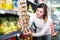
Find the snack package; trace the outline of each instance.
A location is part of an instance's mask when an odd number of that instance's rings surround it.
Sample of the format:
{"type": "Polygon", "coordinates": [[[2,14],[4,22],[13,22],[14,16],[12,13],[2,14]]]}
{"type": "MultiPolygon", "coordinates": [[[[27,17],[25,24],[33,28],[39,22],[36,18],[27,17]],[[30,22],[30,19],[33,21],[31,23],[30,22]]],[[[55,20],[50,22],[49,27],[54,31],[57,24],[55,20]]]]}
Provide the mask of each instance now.
{"type": "Polygon", "coordinates": [[[4,9],[5,11],[6,4],[6,0],[0,0],[0,9],[4,9]]]}
{"type": "Polygon", "coordinates": [[[6,0],[6,10],[13,10],[13,4],[12,0],[6,0]]]}

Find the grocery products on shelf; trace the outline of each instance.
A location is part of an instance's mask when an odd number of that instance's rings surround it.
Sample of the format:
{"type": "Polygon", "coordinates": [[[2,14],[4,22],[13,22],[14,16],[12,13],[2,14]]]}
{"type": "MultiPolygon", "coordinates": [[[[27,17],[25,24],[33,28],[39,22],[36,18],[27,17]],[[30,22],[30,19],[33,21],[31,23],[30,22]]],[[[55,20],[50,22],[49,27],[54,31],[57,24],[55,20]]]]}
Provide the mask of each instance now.
{"type": "Polygon", "coordinates": [[[6,0],[6,10],[13,10],[13,4],[12,0],[6,0]]]}
{"type": "Polygon", "coordinates": [[[23,32],[20,36],[23,40],[32,40],[32,36],[30,35],[26,35],[22,34],[25,32],[24,29],[27,29],[28,32],[30,30],[28,29],[30,25],[29,24],[29,18],[30,18],[28,14],[27,13],[27,9],[26,0],[19,0],[19,6],[20,4],[19,9],[20,9],[19,12],[20,13],[19,18],[21,20],[18,20],[23,22],[22,27],[22,31],[23,29],[22,33],[23,32]]]}
{"type": "Polygon", "coordinates": [[[18,11],[18,7],[17,3],[18,5],[18,0],[13,0],[13,1],[14,10],[13,8],[14,11],[18,11]]]}
{"type": "Polygon", "coordinates": [[[20,29],[17,24],[18,18],[14,17],[10,16],[12,17],[0,17],[0,34],[5,34],[12,33],[12,32],[20,30],[20,29]]]}
{"type": "Polygon", "coordinates": [[[0,9],[5,10],[11,10],[18,11],[18,0],[0,0],[0,9]]]}
{"type": "Polygon", "coordinates": [[[0,0],[0,9],[5,9],[6,5],[6,0],[0,0]]]}
{"type": "MultiPolygon", "coordinates": [[[[16,36],[17,33],[18,33],[18,31],[20,32],[21,30],[28,29],[29,26],[29,15],[27,14],[27,5],[26,5],[26,0],[0,0],[0,3],[1,5],[0,5],[0,10],[4,10],[4,12],[5,14],[2,14],[3,11],[0,12],[1,13],[0,15],[0,35],[2,35],[3,37],[6,36],[6,38],[9,38],[11,34],[14,34],[16,36]],[[18,22],[18,19],[19,21],[23,21],[23,25],[22,25],[22,28],[20,28],[21,26],[20,25],[18,25],[17,21],[18,22]],[[18,16],[19,16],[19,20],[16,15],[13,14],[17,11],[19,12],[17,14],[19,14],[18,16]],[[11,13],[13,13],[12,15],[11,13]],[[14,34],[15,32],[16,34],[14,34]],[[14,11],[15,11],[15,12],[14,11]],[[22,29],[23,28],[23,29],[22,29]],[[17,32],[17,33],[16,32],[17,32]],[[9,34],[10,34],[10,35],[9,34]]],[[[17,39],[20,40],[20,37],[23,35],[23,37],[21,39],[23,39],[23,40],[32,40],[31,35],[29,35],[27,36],[27,35],[25,35],[22,33],[22,35],[19,36],[17,36],[17,39]]],[[[12,36],[13,37],[13,36],[12,36]]],[[[15,38],[15,37],[14,38],[15,38]]]]}

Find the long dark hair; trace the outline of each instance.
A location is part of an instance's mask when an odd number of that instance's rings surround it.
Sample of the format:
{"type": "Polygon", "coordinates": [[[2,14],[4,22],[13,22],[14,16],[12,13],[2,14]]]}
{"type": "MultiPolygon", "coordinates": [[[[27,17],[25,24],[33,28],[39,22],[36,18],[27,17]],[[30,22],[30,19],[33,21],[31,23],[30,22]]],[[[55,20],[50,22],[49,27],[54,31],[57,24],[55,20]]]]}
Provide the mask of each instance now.
{"type": "Polygon", "coordinates": [[[43,18],[46,23],[48,17],[47,6],[47,5],[43,3],[42,3],[38,5],[36,9],[39,8],[43,8],[44,10],[43,18]]]}

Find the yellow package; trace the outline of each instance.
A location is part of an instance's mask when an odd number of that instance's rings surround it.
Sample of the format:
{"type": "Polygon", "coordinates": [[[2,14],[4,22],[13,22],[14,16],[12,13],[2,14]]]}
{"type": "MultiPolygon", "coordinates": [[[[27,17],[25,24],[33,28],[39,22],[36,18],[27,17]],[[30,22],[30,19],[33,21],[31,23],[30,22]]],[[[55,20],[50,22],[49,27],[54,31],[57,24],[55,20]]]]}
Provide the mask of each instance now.
{"type": "Polygon", "coordinates": [[[6,0],[6,10],[13,10],[13,5],[12,0],[6,0]]]}
{"type": "Polygon", "coordinates": [[[0,9],[4,9],[5,11],[6,4],[6,0],[0,0],[0,9]]]}
{"type": "Polygon", "coordinates": [[[12,3],[10,4],[6,4],[6,10],[13,10],[13,4],[12,3]]]}

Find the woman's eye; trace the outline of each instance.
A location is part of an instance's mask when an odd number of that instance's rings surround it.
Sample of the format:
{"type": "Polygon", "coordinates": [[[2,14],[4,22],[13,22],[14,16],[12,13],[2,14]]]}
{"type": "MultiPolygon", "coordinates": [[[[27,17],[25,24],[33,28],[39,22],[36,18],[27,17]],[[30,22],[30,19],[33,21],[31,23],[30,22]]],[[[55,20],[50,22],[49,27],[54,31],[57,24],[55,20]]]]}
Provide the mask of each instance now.
{"type": "Polygon", "coordinates": [[[42,11],[39,12],[42,13],[42,11]]]}

